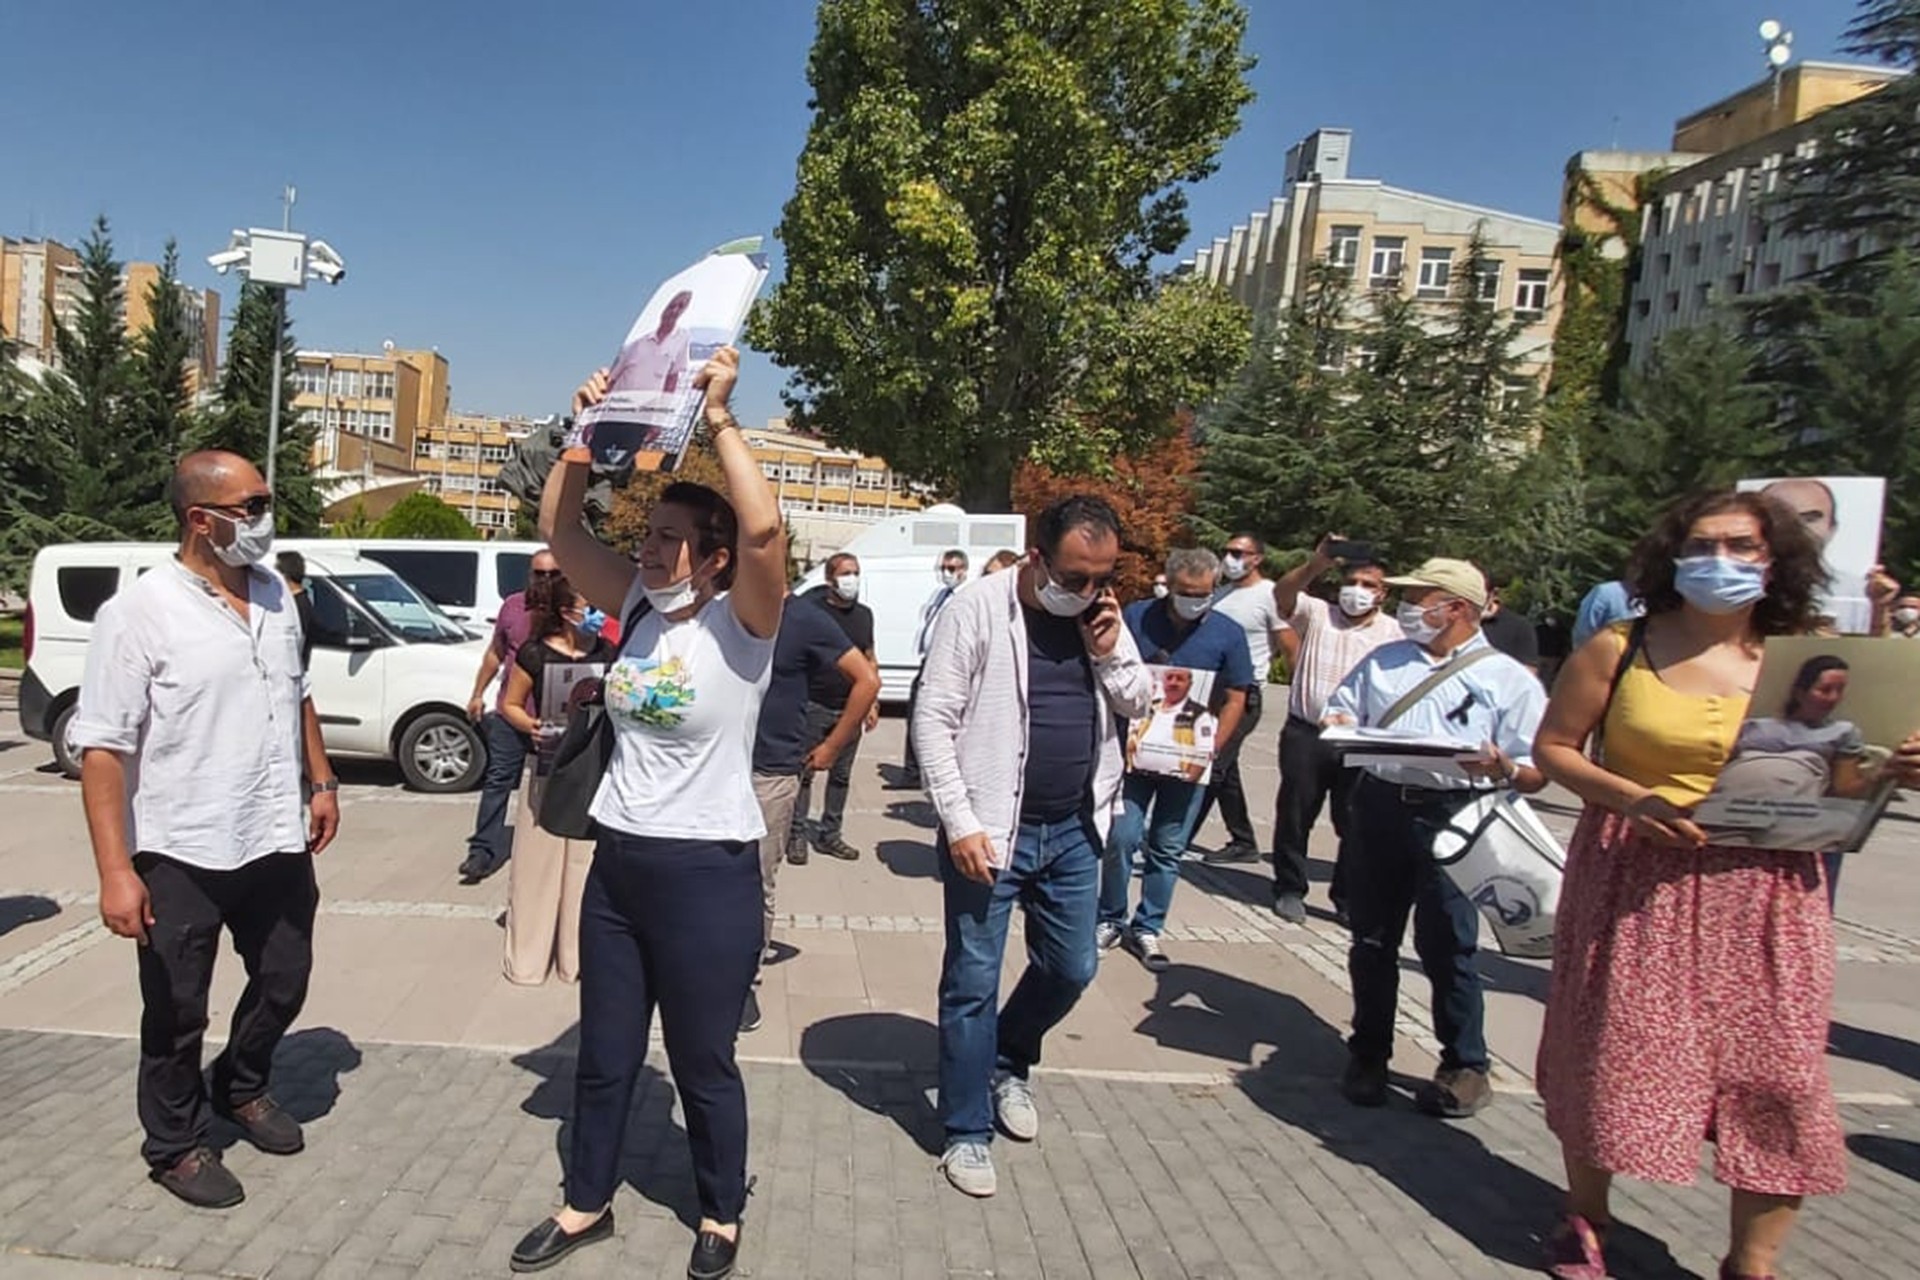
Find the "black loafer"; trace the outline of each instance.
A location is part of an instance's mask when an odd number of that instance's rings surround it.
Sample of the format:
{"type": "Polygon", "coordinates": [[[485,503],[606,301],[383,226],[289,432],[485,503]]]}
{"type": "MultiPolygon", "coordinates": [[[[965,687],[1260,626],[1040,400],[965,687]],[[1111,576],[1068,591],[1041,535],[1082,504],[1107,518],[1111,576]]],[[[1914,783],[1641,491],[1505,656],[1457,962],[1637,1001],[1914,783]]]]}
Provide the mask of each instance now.
{"type": "Polygon", "coordinates": [[[534,1272],[553,1266],[578,1247],[611,1237],[614,1229],[613,1213],[609,1208],[595,1223],[576,1234],[569,1234],[551,1217],[529,1232],[516,1246],[510,1258],[510,1269],[516,1273],[534,1272]]]}
{"type": "Polygon", "coordinates": [[[738,1248],[737,1229],[736,1238],[731,1240],[715,1232],[702,1230],[698,1235],[690,1258],[687,1272],[688,1280],[722,1280],[733,1273],[738,1248]]]}

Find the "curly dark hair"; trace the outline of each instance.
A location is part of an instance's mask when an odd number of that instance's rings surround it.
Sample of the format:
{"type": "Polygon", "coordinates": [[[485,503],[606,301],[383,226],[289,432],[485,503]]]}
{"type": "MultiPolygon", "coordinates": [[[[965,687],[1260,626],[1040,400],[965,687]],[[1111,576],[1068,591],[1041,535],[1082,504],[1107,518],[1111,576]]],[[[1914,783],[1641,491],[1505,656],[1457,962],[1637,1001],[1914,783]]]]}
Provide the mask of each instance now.
{"type": "Polygon", "coordinates": [[[1034,543],[1050,558],[1056,554],[1065,535],[1075,528],[1088,530],[1089,535],[1097,539],[1101,534],[1109,533],[1124,544],[1124,534],[1119,517],[1111,505],[1100,496],[1089,494],[1074,494],[1058,500],[1043,510],[1036,523],[1034,543]]]}
{"type": "Polygon", "coordinates": [[[1780,501],[1757,492],[1716,490],[1696,493],[1672,505],[1632,552],[1625,578],[1630,593],[1644,603],[1649,616],[1680,610],[1683,602],[1674,585],[1674,564],[1696,521],[1730,512],[1750,514],[1758,521],[1772,558],[1765,597],[1753,608],[1752,623],[1755,633],[1763,636],[1796,634],[1811,631],[1818,619],[1818,601],[1829,580],[1819,544],[1794,511],[1780,501]]]}

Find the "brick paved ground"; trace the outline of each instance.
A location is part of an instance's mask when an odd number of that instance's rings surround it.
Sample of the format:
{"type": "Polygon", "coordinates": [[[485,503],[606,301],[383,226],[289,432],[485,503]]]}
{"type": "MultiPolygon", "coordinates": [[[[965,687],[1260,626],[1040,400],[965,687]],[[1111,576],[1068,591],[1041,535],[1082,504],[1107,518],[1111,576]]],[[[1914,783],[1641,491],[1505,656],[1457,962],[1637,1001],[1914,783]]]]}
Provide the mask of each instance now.
{"type": "MultiPolygon", "coordinates": [[[[1285,926],[1266,912],[1266,867],[1187,868],[1169,936],[1175,967],[1157,979],[1115,956],[1049,1046],[1040,1143],[999,1146],[1002,1194],[979,1204],[948,1191],[936,1171],[930,1094],[939,900],[923,803],[879,790],[873,766],[899,749],[894,720],[862,752],[848,834],[873,857],[787,869],[780,885],[789,958],[766,974],[766,1027],[745,1039],[759,1190],[751,1206],[743,1272],[760,1278],[863,1277],[1434,1277],[1523,1275],[1558,1198],[1557,1154],[1528,1089],[1545,967],[1488,956],[1489,1032],[1504,1097],[1476,1122],[1444,1127],[1399,1104],[1385,1113],[1354,1112],[1333,1091],[1346,1012],[1343,935],[1326,919],[1285,926]]],[[[99,929],[75,790],[40,771],[40,747],[22,745],[0,708],[0,1280],[125,1280],[137,1276],[503,1276],[510,1244],[555,1204],[571,1067],[572,992],[510,987],[497,977],[503,877],[473,889],[452,883],[472,799],[406,796],[378,771],[350,770],[343,841],[322,860],[323,909],[312,1000],[284,1052],[276,1092],[309,1126],[310,1150],[290,1161],[234,1150],[251,1198],[229,1214],[191,1211],[144,1180],[131,1100],[137,1002],[128,947],[99,929]]],[[[1911,984],[1919,960],[1920,824],[1896,815],[1843,883],[1832,1066],[1854,1152],[1850,1193],[1811,1205],[1782,1277],[1911,1276],[1920,1240],[1920,1006],[1911,984]]],[[[681,1276],[689,1240],[691,1176],[669,1084],[653,1070],[636,1102],[617,1242],[577,1254],[556,1276],[681,1276]]],[[[1623,1185],[1615,1262],[1620,1277],[1710,1276],[1724,1232],[1725,1195],[1706,1181],[1683,1191],[1623,1185]]],[[[1433,1068],[1424,982],[1404,984],[1398,1060],[1411,1079],[1433,1068]]],[[[229,954],[212,993],[217,1028],[240,986],[229,954]]],[[[1272,794],[1271,743],[1248,754],[1253,789],[1272,794]]]]}

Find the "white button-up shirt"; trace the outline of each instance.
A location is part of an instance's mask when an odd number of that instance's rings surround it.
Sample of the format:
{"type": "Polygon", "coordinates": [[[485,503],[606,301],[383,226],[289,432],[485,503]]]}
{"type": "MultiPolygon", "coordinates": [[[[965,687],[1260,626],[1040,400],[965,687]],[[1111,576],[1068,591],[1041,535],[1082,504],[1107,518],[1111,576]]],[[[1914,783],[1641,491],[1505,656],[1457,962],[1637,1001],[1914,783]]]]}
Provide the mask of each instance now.
{"type": "MultiPolygon", "coordinates": [[[[1449,677],[1396,719],[1390,728],[1412,734],[1445,736],[1478,744],[1493,742],[1518,766],[1533,766],[1533,745],[1546,705],[1546,693],[1533,673],[1506,654],[1496,653],[1449,677]]],[[[1483,633],[1476,631],[1471,639],[1444,657],[1436,657],[1409,639],[1386,644],[1368,655],[1341,683],[1327,702],[1326,717],[1348,716],[1361,727],[1374,726],[1403,697],[1456,655],[1490,647],[1483,633]]],[[[1466,789],[1476,785],[1465,777],[1411,766],[1368,766],[1366,771],[1390,784],[1435,789],[1466,789]]]]}
{"type": "Polygon", "coordinates": [[[203,579],[175,560],[151,570],[107,602],[96,616],[72,734],[77,749],[101,748],[129,758],[130,847],[210,870],[232,870],[267,854],[305,850],[308,838],[303,795],[302,703],[310,690],[300,662],[301,633],[296,609],[282,578],[258,566],[248,572],[249,612],[244,619],[203,579]]]}

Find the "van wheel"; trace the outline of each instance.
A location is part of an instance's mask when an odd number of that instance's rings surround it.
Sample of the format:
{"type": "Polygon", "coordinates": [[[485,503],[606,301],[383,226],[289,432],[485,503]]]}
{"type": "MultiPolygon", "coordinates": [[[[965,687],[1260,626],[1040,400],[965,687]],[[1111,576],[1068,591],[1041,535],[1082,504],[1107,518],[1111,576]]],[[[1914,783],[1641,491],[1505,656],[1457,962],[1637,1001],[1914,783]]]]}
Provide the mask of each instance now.
{"type": "Polygon", "coordinates": [[[430,711],[409,722],[398,743],[397,762],[407,785],[413,790],[430,793],[449,793],[470,790],[479,783],[486,766],[486,748],[473,726],[463,717],[443,711],[430,711]]]}
{"type": "Polygon", "coordinates": [[[51,744],[56,765],[67,778],[78,780],[81,776],[81,766],[80,753],[74,746],[70,738],[71,726],[77,715],[78,705],[76,700],[63,709],[56,717],[50,731],[51,744]]]}

